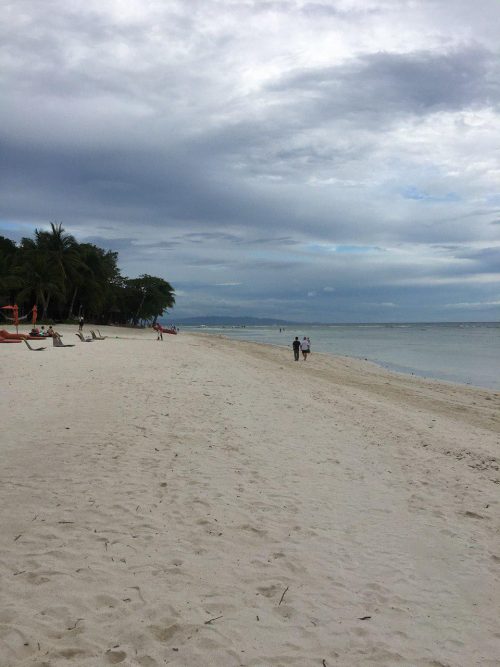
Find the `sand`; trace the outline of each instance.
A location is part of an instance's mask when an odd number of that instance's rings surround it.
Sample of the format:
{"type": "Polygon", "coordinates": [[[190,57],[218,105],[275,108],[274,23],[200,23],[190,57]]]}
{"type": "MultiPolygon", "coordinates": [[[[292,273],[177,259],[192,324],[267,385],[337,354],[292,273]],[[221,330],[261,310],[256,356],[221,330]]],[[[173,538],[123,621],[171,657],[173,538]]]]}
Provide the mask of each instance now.
{"type": "Polygon", "coordinates": [[[291,350],[184,333],[158,342],[150,331],[100,329],[113,337],[101,342],[79,343],[70,327],[63,327],[64,339],[77,347],[32,353],[22,345],[0,346],[1,398],[0,666],[49,665],[214,666],[468,666],[500,664],[500,471],[500,397],[499,393],[392,374],[368,363],[313,353],[307,362],[294,362],[291,350]]]}

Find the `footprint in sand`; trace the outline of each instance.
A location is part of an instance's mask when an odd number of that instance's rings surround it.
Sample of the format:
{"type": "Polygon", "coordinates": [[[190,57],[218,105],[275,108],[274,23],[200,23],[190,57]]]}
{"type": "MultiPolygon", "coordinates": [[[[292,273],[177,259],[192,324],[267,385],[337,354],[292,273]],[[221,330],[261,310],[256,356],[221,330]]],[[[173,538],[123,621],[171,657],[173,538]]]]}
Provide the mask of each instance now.
{"type": "Polygon", "coordinates": [[[254,533],[260,536],[264,536],[267,535],[267,530],[260,529],[253,526],[249,524],[243,524],[239,526],[240,529],[254,533]]]}
{"type": "Polygon", "coordinates": [[[180,629],[180,626],[176,624],[171,625],[166,627],[162,626],[150,626],[149,629],[153,635],[158,641],[165,642],[169,641],[180,629]]]}
{"type": "Polygon", "coordinates": [[[68,660],[78,656],[89,655],[86,653],[88,652],[81,649],[73,648],[66,648],[68,649],[63,649],[58,652],[57,655],[62,657],[68,660]]]}
{"type": "Polygon", "coordinates": [[[50,578],[48,577],[38,575],[35,573],[29,572],[26,576],[26,580],[31,584],[36,585],[40,585],[46,583],[50,581],[50,578]]]}
{"type": "Polygon", "coordinates": [[[278,594],[278,592],[282,590],[281,586],[274,584],[270,584],[272,585],[259,587],[256,589],[260,592],[259,593],[268,598],[272,598],[274,596],[278,594]]]}
{"type": "Polygon", "coordinates": [[[105,656],[108,663],[113,664],[117,664],[123,662],[127,656],[127,654],[123,651],[108,651],[105,656]]]}
{"type": "Polygon", "coordinates": [[[137,658],[137,663],[142,667],[158,667],[158,662],[154,659],[149,656],[145,655],[147,656],[142,656],[137,658]]]}
{"type": "Polygon", "coordinates": [[[102,608],[111,608],[117,606],[119,603],[117,599],[107,595],[99,595],[95,597],[95,605],[97,609],[102,608]]]}

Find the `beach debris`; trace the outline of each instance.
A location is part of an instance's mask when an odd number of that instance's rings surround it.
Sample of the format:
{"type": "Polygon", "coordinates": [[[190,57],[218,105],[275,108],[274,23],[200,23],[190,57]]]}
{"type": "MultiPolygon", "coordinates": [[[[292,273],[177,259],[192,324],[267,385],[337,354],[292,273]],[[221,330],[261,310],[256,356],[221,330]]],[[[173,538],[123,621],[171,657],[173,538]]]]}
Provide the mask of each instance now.
{"type": "Polygon", "coordinates": [[[362,616],[364,617],[359,617],[358,621],[359,620],[367,620],[373,618],[370,616],[362,616]]]}
{"type": "Polygon", "coordinates": [[[289,589],[288,585],[283,592],[279,602],[278,605],[279,606],[280,606],[284,599],[285,595],[289,589]]]}
{"type": "Polygon", "coordinates": [[[14,541],[16,541],[23,535],[21,534],[17,535],[14,539],[14,541]]]}
{"type": "Polygon", "coordinates": [[[223,617],[223,615],[221,615],[216,617],[215,617],[208,620],[204,622],[205,625],[209,625],[210,624],[216,620],[217,620],[223,617]]]}

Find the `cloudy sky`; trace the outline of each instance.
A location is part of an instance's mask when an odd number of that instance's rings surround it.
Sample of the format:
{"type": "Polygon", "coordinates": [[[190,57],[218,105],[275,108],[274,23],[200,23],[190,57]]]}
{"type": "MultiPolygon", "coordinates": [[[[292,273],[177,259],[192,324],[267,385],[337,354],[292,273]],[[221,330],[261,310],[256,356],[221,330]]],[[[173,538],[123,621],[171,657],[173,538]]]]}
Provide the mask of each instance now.
{"type": "Polygon", "coordinates": [[[1,0],[0,234],[17,240],[57,221],[78,238],[119,252],[121,271],[131,277],[147,272],[168,279],[177,291],[175,318],[202,315],[249,315],[324,322],[458,320],[499,320],[500,311],[500,0],[187,0],[1,0]]]}

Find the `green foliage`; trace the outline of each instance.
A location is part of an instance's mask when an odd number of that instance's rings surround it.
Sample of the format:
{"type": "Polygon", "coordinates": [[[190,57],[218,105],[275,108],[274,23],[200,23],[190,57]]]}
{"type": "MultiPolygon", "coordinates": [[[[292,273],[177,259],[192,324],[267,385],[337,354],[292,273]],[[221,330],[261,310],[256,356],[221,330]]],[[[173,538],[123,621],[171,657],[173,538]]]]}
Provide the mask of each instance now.
{"type": "Polygon", "coordinates": [[[166,281],[160,278],[144,274],[135,279],[129,279],[125,280],[125,285],[126,293],[128,300],[128,308],[135,312],[133,319],[134,324],[138,323],[139,319],[156,322],[158,315],[168,308],[174,307],[175,299],[172,286],[166,281]],[[162,308],[159,313],[159,306],[162,308]]]}
{"type": "Polygon", "coordinates": [[[88,243],[78,243],[74,237],[66,233],[61,224],[51,223],[51,231],[35,230],[35,239],[25,238],[17,245],[9,239],[0,236],[0,305],[17,302],[21,312],[28,312],[36,302],[42,320],[52,319],[56,321],[72,320],[82,314],[87,320],[104,323],[114,322],[123,324],[145,322],[152,323],[176,302],[171,284],[161,278],[145,274],[133,279],[122,276],[118,267],[118,253],[103,249],[88,243]]]}
{"type": "Polygon", "coordinates": [[[14,260],[17,250],[15,243],[9,239],[8,239],[0,235],[0,295],[10,294],[10,288],[12,269],[14,260]]]}

